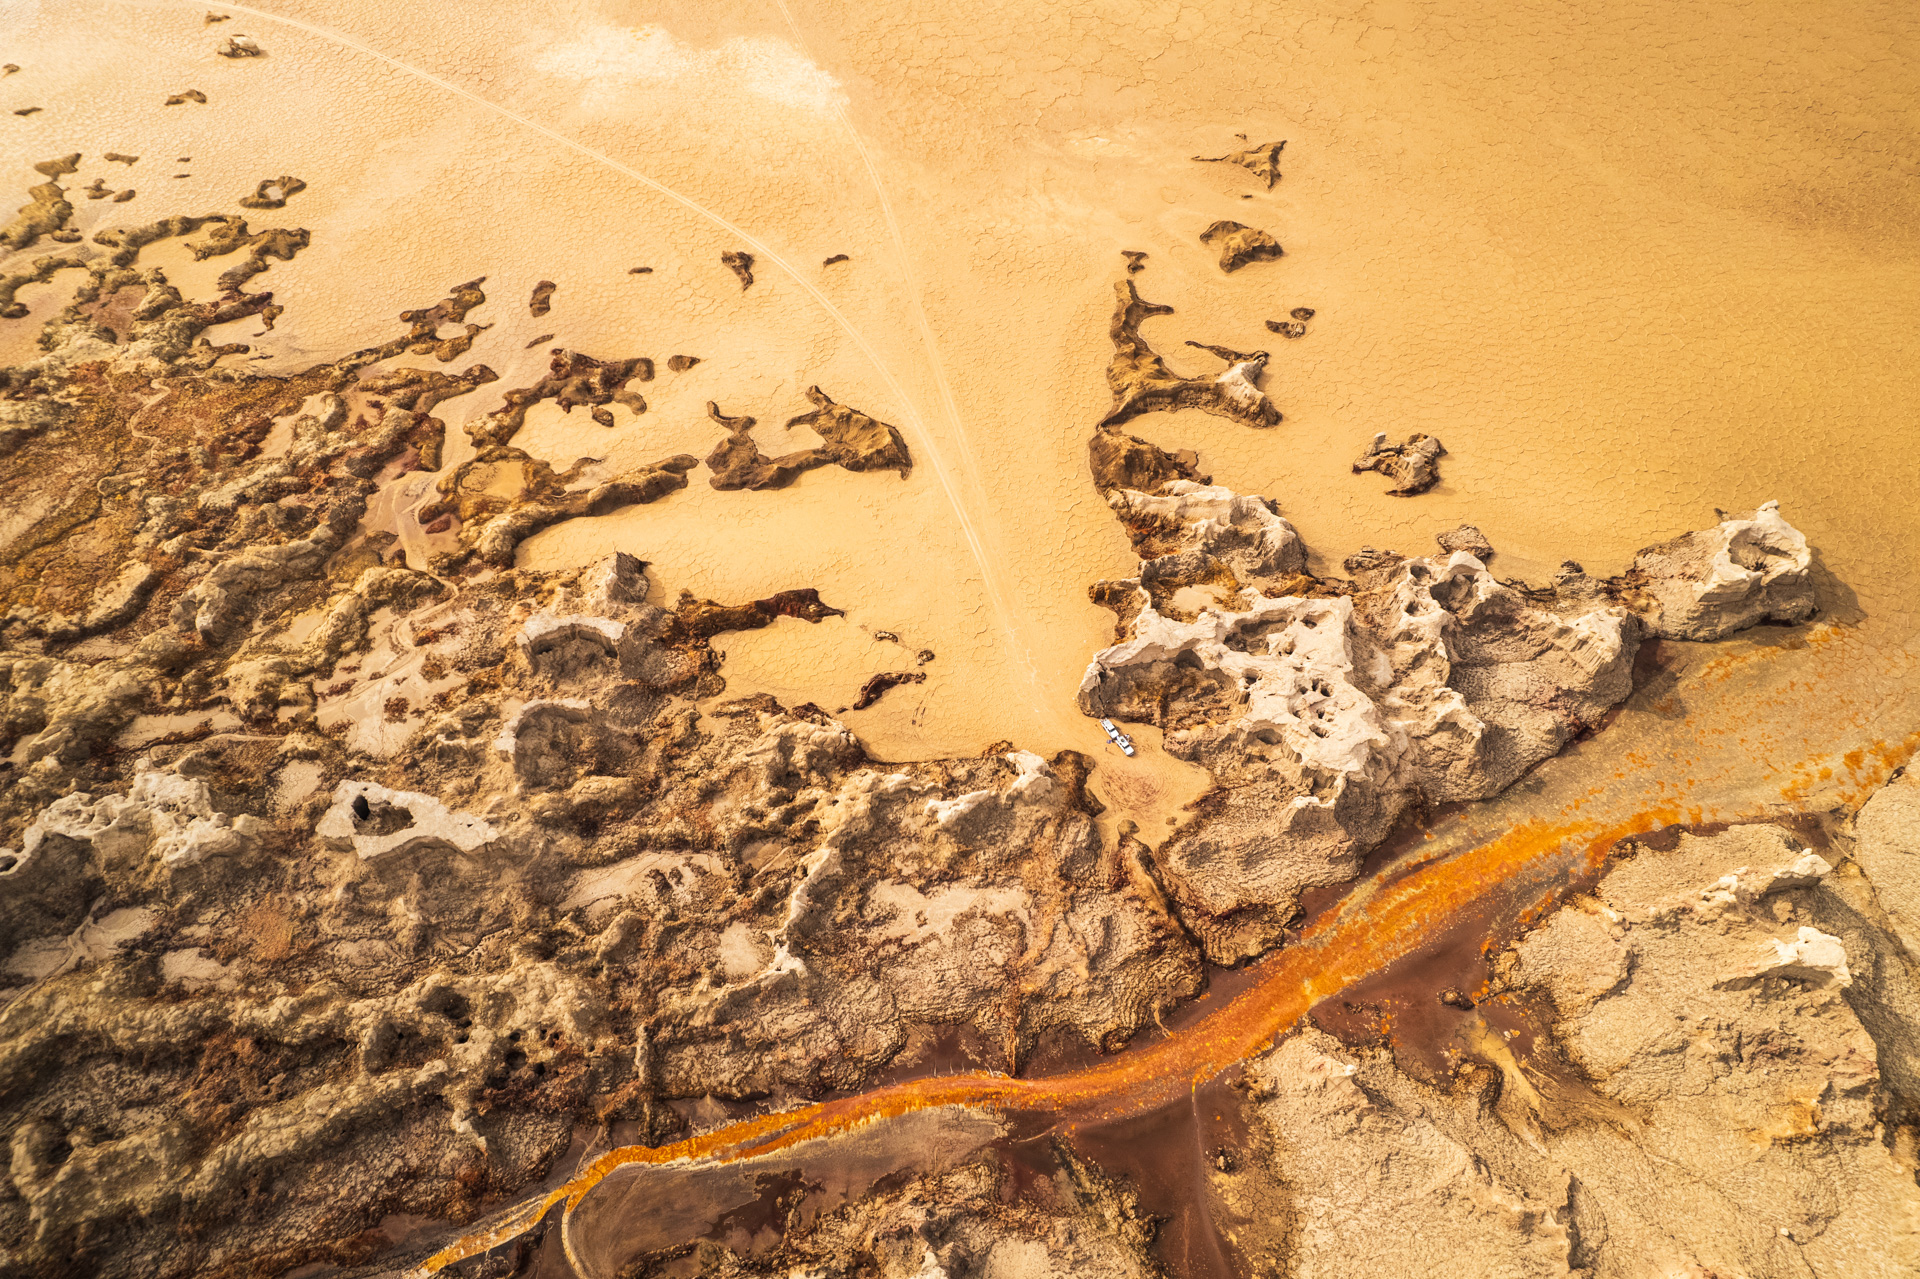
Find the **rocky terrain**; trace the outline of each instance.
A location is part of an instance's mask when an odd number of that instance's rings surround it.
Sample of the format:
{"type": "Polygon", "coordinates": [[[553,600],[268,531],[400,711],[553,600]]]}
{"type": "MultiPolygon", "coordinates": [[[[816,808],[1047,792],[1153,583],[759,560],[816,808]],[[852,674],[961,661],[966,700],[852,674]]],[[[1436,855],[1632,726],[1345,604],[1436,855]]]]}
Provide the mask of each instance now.
{"type": "MultiPolygon", "coordinates": [[[[448,470],[403,542],[367,518],[405,477],[436,466],[446,430],[430,409],[493,381],[489,370],[364,369],[406,353],[457,360],[483,281],[406,316],[407,336],[288,378],[229,371],[201,335],[211,323],[271,305],[236,275],[216,303],[190,304],[136,260],[141,243],[231,221],[184,218],[123,238],[44,335],[42,357],[9,371],[8,501],[27,516],[6,553],[5,848],[0,850],[0,961],[9,977],[0,1076],[13,1168],[0,1212],[8,1265],[25,1273],[274,1273],[308,1261],[357,1264],[384,1249],[379,1222],[396,1214],[456,1218],[542,1174],[582,1123],[624,1122],[655,1139],[687,1129],[675,1099],[793,1097],[857,1087],[941,1027],[964,1031],[983,1062],[1015,1071],[1042,1041],[1113,1051],[1201,984],[1201,957],[1134,852],[1099,839],[1085,758],[1002,749],[980,758],[883,767],[818,707],[724,699],[714,636],[837,611],[804,586],[759,602],[651,604],[644,565],[621,555],[559,578],[512,569],[515,542],[548,523],[662,497],[685,485],[696,459],[596,479],[590,462],[562,475],[508,443],[532,402],[645,409],[630,387],[651,365],[555,352],[551,375],[471,423],[472,458],[448,470]]],[[[802,465],[909,466],[897,432],[814,391],[807,425],[825,441],[802,465]]]]}
{"type": "MultiPolygon", "coordinates": [[[[551,348],[547,374],[517,387],[471,357],[488,282],[460,282],[348,355],[269,375],[217,326],[277,319],[272,270],[312,247],[308,229],[186,214],[81,238],[65,189],[78,155],[45,161],[4,241],[0,303],[73,270],[84,279],[0,381],[0,1274],[150,1276],[396,1273],[613,1146],[656,1147],[916,1077],[1057,1075],[1202,1032],[1196,1002],[1231,970],[1286,950],[1409,822],[1505,793],[1629,699],[1642,646],[1805,623],[1824,607],[1809,543],[1772,503],[1642,551],[1620,576],[1501,580],[1477,529],[1440,534],[1437,555],[1361,548],[1319,573],[1281,501],[1215,484],[1199,453],[1120,432],[1146,413],[1189,408],[1263,432],[1283,420],[1263,385],[1271,355],[1187,340],[1227,368],[1182,378],[1141,331],[1174,311],[1117,280],[1107,412],[1087,441],[1089,477],[1139,557],[1134,574],[1091,584],[1115,629],[1087,663],[1078,710],[1126,726],[1211,782],[1167,835],[1110,819],[1088,754],[1001,742],[974,757],[885,762],[822,706],[729,694],[719,637],[836,617],[849,602],[803,579],[763,598],[701,599],[623,552],[559,572],[524,567],[521,544],[547,528],[683,498],[695,478],[741,502],[832,466],[869,485],[917,464],[901,429],[807,386],[785,427],[819,440],[769,457],[746,417],[707,403],[715,447],[621,468],[587,456],[562,469],[524,447],[529,411],[546,403],[614,432],[646,414],[655,358],[551,348]],[[142,251],[178,239],[196,260],[240,255],[207,299],[188,299],[142,251]],[[434,411],[469,396],[463,446],[434,411]]],[[[1642,838],[1485,936],[1468,980],[1421,998],[1446,1009],[1444,1035],[1369,1035],[1317,1014],[1209,1086],[1226,1129],[1170,1208],[1146,1175],[1025,1114],[948,1106],[737,1160],[691,1160],[664,1189],[512,1236],[455,1274],[584,1273],[885,1276],[1247,1274],[1896,1275],[1919,1265],[1920,789],[1898,772],[1857,812],[1642,838]]],[[[1362,456],[1407,496],[1433,486],[1439,441],[1423,434],[1362,456]]],[[[1281,256],[1267,232],[1222,219],[1201,234],[1226,272],[1281,256]]],[[[237,200],[251,211],[296,210],[305,182],[282,174],[237,200]]],[[[1214,158],[1277,182],[1280,142],[1214,158]]],[[[925,676],[899,670],[870,678],[855,708],[925,676]]],[[[730,249],[720,260],[749,291],[756,258],[730,249]]]]}

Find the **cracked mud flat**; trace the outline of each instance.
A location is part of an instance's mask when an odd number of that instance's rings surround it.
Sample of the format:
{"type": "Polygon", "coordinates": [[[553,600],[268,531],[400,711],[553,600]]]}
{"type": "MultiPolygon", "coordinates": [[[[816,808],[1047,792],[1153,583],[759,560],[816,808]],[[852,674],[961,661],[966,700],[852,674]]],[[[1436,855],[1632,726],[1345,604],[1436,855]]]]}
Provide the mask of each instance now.
{"type": "Polygon", "coordinates": [[[1904,767],[1920,740],[1908,422],[1914,209],[1894,174],[1904,13],[1381,12],[1056,16],[1019,8],[842,11],[788,5],[555,13],[498,7],[461,29],[426,7],[15,6],[0,333],[0,1273],[30,1275],[542,1274],[1896,1275],[1920,1262],[1918,792],[1904,767]],[[1352,475],[1377,434],[1448,441],[1440,475],[1352,475]],[[1286,244],[1223,273],[1221,223],[1286,244]],[[1742,86],[1784,75],[1804,96],[1757,99],[1742,86]]]}

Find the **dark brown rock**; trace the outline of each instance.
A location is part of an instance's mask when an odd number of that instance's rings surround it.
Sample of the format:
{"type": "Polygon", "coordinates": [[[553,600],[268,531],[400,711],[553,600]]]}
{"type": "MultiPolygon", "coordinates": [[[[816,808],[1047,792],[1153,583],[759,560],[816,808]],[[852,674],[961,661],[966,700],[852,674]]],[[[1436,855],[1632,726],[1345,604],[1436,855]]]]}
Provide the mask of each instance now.
{"type": "Polygon", "coordinates": [[[1425,492],[1439,481],[1438,460],[1447,453],[1438,438],[1417,432],[1400,445],[1388,445],[1385,433],[1377,433],[1366,450],[1351,466],[1355,474],[1376,471],[1390,479],[1394,486],[1388,490],[1390,495],[1411,496],[1425,492]]]}
{"type": "Polygon", "coordinates": [[[827,461],[853,472],[895,470],[904,480],[912,469],[911,457],[898,429],[851,408],[836,403],[816,386],[810,386],[805,395],[816,406],[811,412],[791,418],[786,425],[789,430],[797,426],[810,427],[824,442],[821,452],[827,461]]]}
{"type": "Polygon", "coordinates": [[[1268,232],[1232,221],[1220,220],[1210,225],[1199,237],[1202,242],[1209,245],[1218,244],[1220,249],[1219,265],[1224,272],[1230,273],[1251,262],[1277,259],[1283,255],[1283,248],[1268,232]]]}
{"type": "Polygon", "coordinates": [[[1201,484],[1210,483],[1210,477],[1197,475],[1198,455],[1192,449],[1169,453],[1148,442],[1110,428],[1101,428],[1089,440],[1089,463],[1096,488],[1104,494],[1115,489],[1133,489],[1148,493],[1157,493],[1162,485],[1171,480],[1196,480],[1201,484]]]}
{"type": "Polygon", "coordinates": [[[1283,141],[1247,147],[1218,157],[1192,157],[1197,162],[1236,164],[1247,169],[1258,177],[1264,178],[1270,190],[1281,177],[1278,165],[1280,155],[1287,142],[1283,141]]]}
{"type": "Polygon", "coordinates": [[[1277,426],[1282,416],[1255,383],[1268,357],[1264,351],[1242,355],[1215,347],[1203,348],[1229,359],[1230,368],[1212,378],[1183,378],[1173,373],[1140,334],[1140,325],[1150,317],[1172,314],[1174,308],[1141,300],[1131,280],[1116,282],[1116,308],[1110,324],[1110,337],[1116,349],[1107,372],[1115,403],[1100,425],[1111,428],[1145,412],[1168,409],[1195,408],[1257,427],[1277,426]]]}
{"type": "Polygon", "coordinates": [[[884,672],[874,675],[864,683],[851,707],[854,711],[865,709],[876,703],[886,692],[901,685],[924,683],[926,677],[923,671],[905,672],[884,672]]]}

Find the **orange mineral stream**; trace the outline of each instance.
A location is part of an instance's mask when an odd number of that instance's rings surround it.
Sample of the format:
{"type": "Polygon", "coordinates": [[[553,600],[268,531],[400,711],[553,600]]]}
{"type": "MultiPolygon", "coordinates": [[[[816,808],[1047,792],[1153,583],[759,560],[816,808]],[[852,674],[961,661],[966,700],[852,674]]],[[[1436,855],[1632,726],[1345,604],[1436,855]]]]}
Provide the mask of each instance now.
{"type": "Polygon", "coordinates": [[[741,1161],[940,1106],[1046,1114],[1073,1120],[1103,1120],[1156,1108],[1268,1049],[1319,1002],[1415,952],[1460,912],[1504,889],[1550,896],[1545,871],[1597,872],[1620,840],[1672,825],[1751,821],[1858,806],[1920,747],[1920,695],[1913,686],[1914,652],[1861,642],[1861,629],[1822,623],[1798,632],[1766,631],[1726,645],[1663,645],[1661,674],[1643,684],[1614,724],[1492,800],[1461,812],[1428,832],[1424,847],[1363,881],[1305,928],[1298,942],[1262,961],[1255,982],[1219,1010],[1164,1038],[1094,1067],[1033,1080],[980,1072],[925,1078],[730,1124],[663,1147],[621,1147],[599,1157],[572,1180],[430,1257],[417,1273],[430,1273],[524,1235],[558,1204],[570,1216],[608,1175],[626,1164],[701,1167],[741,1161]]]}

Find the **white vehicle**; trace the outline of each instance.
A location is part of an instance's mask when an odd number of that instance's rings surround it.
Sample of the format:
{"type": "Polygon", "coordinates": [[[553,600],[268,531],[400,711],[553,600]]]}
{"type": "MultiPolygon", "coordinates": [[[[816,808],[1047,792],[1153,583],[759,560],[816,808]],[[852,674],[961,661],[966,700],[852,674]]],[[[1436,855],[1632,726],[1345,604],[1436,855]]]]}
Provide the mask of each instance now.
{"type": "Polygon", "coordinates": [[[1117,727],[1109,718],[1102,718],[1099,722],[1112,743],[1116,745],[1129,757],[1135,755],[1135,748],[1131,738],[1117,727]]]}

